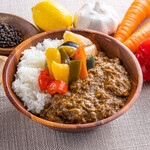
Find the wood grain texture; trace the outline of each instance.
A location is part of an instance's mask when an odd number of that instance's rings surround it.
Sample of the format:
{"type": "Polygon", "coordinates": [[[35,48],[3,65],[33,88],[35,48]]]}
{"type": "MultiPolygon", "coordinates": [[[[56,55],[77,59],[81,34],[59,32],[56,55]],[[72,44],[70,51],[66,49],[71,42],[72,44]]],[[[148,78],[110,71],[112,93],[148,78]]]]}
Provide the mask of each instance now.
{"type": "Polygon", "coordinates": [[[54,38],[62,39],[64,33],[66,29],[62,29],[58,30],[52,31],[42,33],[30,38],[22,43],[16,48],[14,50],[8,58],[8,59],[5,65],[3,73],[3,84],[5,92],[7,96],[14,106],[24,114],[34,120],[40,123],[48,126],[53,129],[60,131],[69,132],[77,132],[86,131],[102,124],[104,124],[113,120],[125,113],[135,102],[141,91],[143,80],[141,69],[138,62],[135,57],[130,50],[121,43],[116,40],[113,38],[104,34],[94,31],[89,30],[71,29],[67,29],[70,30],[76,33],[80,34],[92,40],[92,42],[101,47],[106,54],[110,57],[119,57],[122,61],[126,68],[130,74],[131,79],[132,83],[132,87],[131,94],[130,94],[124,107],[118,112],[114,115],[103,120],[91,123],[83,124],[72,124],[72,125],[56,123],[42,119],[32,114],[26,110],[20,100],[11,89],[11,84],[14,80],[14,75],[16,71],[16,67],[18,63],[23,51],[26,49],[30,48],[30,46],[35,46],[38,42],[42,42],[45,38],[49,38],[56,39],[54,38]]]}
{"type": "MultiPolygon", "coordinates": [[[[38,29],[33,25],[24,19],[20,17],[10,14],[2,13],[0,13],[0,22],[2,23],[6,23],[13,26],[14,27],[20,30],[23,38],[23,41],[37,34],[38,33],[38,29]]],[[[8,55],[14,50],[16,46],[15,47],[7,48],[0,48],[0,54],[4,55],[8,55]]]]}

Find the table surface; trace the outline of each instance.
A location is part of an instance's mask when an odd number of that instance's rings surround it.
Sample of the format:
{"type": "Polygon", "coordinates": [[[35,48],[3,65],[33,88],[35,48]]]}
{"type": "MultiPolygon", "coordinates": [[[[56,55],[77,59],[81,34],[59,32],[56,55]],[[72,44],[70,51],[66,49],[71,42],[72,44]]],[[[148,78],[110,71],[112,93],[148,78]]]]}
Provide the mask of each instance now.
{"type": "MultiPolygon", "coordinates": [[[[140,96],[137,101],[131,109],[122,116],[115,120],[107,124],[100,126],[96,129],[92,131],[81,133],[61,133],[50,129],[40,124],[33,121],[22,114],[17,110],[13,106],[9,101],[5,94],[3,90],[2,84],[0,84],[0,149],[3,150],[101,150],[146,150],[150,149],[150,91],[150,82],[144,82],[142,91],[140,96]]],[[[0,0],[0,12],[4,12],[14,14],[22,17],[33,24],[31,8],[41,0],[0,0]]],[[[113,6],[119,14],[121,19],[124,15],[127,9],[134,0],[105,0],[105,2],[113,6]]],[[[63,5],[73,14],[86,2],[92,2],[95,0],[56,0],[63,5]]],[[[150,18],[147,18],[142,24],[142,25],[149,21],[150,18]]]]}

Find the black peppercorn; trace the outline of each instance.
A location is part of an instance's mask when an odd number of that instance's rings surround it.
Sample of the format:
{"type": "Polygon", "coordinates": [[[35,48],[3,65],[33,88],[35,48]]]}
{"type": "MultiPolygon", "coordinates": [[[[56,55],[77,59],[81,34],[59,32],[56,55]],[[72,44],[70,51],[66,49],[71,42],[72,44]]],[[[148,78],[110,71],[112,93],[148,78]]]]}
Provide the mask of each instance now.
{"type": "Polygon", "coordinates": [[[22,42],[23,39],[21,34],[20,30],[8,24],[4,23],[0,23],[0,47],[4,48],[8,47],[12,47],[17,45],[22,42]]]}

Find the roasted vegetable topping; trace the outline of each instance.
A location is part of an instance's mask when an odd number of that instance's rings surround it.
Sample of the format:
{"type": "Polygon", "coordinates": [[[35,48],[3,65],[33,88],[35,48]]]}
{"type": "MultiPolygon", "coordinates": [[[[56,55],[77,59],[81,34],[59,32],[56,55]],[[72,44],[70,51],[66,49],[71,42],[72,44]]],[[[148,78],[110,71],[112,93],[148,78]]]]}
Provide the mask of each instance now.
{"type": "Polygon", "coordinates": [[[86,63],[86,56],[84,48],[84,46],[80,46],[76,52],[73,57],[73,60],[82,60],[81,70],[80,75],[80,79],[85,79],[88,75],[86,63]]]}
{"type": "Polygon", "coordinates": [[[89,55],[89,57],[88,55],[86,59],[87,65],[87,70],[94,68],[95,64],[95,60],[93,56],[94,55],[89,55]]]}
{"type": "Polygon", "coordinates": [[[68,55],[64,49],[60,48],[60,51],[59,49],[61,56],[61,63],[69,64],[70,63],[70,59],[68,55]]]}
{"type": "MultiPolygon", "coordinates": [[[[55,48],[48,48],[45,54],[48,66],[47,70],[44,71],[47,72],[43,75],[42,73],[40,74],[38,79],[39,85],[41,90],[44,91],[49,89],[49,93],[53,93],[51,94],[58,92],[57,88],[51,91],[52,85],[56,85],[54,84],[49,84],[53,81],[62,81],[66,83],[66,85],[70,84],[75,81],[79,79],[85,79],[88,75],[88,74],[87,70],[93,68],[95,64],[94,56],[96,55],[97,51],[97,49],[95,45],[88,39],[80,35],[67,31],[64,34],[64,42],[66,43],[61,44],[57,49],[55,48]],[[79,44],[81,45],[79,47],[78,43],[79,44]],[[75,43],[73,42],[77,42],[77,44],[75,43]],[[71,41],[68,40],[73,40],[71,41]],[[48,89],[46,88],[49,87],[48,89]]],[[[58,93],[61,94],[61,92],[58,93]]]]}
{"type": "Polygon", "coordinates": [[[47,69],[43,69],[40,73],[39,77],[38,78],[39,88],[40,86],[41,91],[45,91],[47,88],[47,87],[51,81],[52,82],[54,79],[55,78],[51,78],[49,75],[49,72],[48,67],[47,69]]]}
{"type": "Polygon", "coordinates": [[[65,32],[63,38],[64,36],[64,42],[71,41],[79,45],[82,45],[86,47],[87,46],[89,46],[93,44],[90,39],[84,37],[84,36],[77,34],[67,31],[65,32]]]}
{"type": "Polygon", "coordinates": [[[54,48],[48,48],[45,54],[46,56],[47,61],[50,75],[50,77],[54,77],[52,70],[52,62],[54,61],[58,63],[61,63],[61,56],[59,50],[54,48]]]}
{"type": "Polygon", "coordinates": [[[71,61],[70,62],[70,66],[69,64],[70,68],[69,79],[69,83],[73,83],[72,82],[77,80],[77,78],[78,80],[80,75],[81,69],[81,65],[82,61],[80,60],[73,60],[71,61]]]}
{"type": "Polygon", "coordinates": [[[66,53],[70,56],[68,57],[72,57],[74,53],[75,53],[79,46],[79,45],[76,44],[76,43],[69,41],[68,41],[64,43],[58,47],[59,50],[62,49],[65,51],[66,51],[66,53]]]}
{"type": "Polygon", "coordinates": [[[56,93],[63,94],[67,93],[68,89],[68,88],[67,84],[63,81],[59,80],[54,80],[56,81],[52,81],[48,86],[47,90],[50,95],[51,93],[51,95],[56,93]]]}
{"type": "Polygon", "coordinates": [[[76,48],[76,49],[80,46],[75,43],[71,41],[68,41],[66,42],[59,46],[59,47],[63,46],[67,46],[76,48]]]}
{"type": "Polygon", "coordinates": [[[68,64],[64,64],[58,63],[54,61],[52,63],[52,70],[55,80],[61,80],[65,82],[66,82],[67,86],[68,85],[69,75],[69,65],[68,64]]]}

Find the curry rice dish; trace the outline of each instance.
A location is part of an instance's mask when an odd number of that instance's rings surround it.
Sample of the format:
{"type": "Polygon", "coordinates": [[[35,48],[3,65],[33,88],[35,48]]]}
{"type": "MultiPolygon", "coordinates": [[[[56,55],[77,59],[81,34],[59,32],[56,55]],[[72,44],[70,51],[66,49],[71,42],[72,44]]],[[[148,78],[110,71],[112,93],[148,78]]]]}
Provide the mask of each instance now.
{"type": "Polygon", "coordinates": [[[121,109],[124,105],[127,99],[131,89],[131,83],[130,78],[128,73],[123,66],[118,58],[109,59],[103,52],[99,52],[97,56],[95,56],[95,68],[88,70],[88,77],[83,80],[79,79],[70,85],[68,93],[63,95],[57,94],[53,95],[51,99],[51,103],[46,105],[44,109],[40,112],[40,117],[50,121],[61,123],[70,124],[80,124],[94,122],[108,117],[113,115],[121,109]]]}
{"type": "Polygon", "coordinates": [[[130,77],[128,73],[122,64],[119,58],[114,58],[110,59],[101,51],[94,57],[95,61],[95,65],[94,68],[88,70],[88,77],[83,80],[79,79],[71,83],[68,87],[68,92],[65,94],[55,94],[51,95],[45,91],[41,91],[39,87],[37,79],[39,75],[41,70],[47,66],[46,60],[45,53],[48,48],[56,48],[63,43],[63,40],[57,40],[45,39],[42,43],[38,43],[37,46],[31,48],[24,51],[19,63],[17,67],[17,71],[15,75],[15,80],[12,85],[12,88],[16,94],[22,101],[27,110],[47,120],[54,122],[68,124],[81,124],[93,122],[98,121],[113,115],[117,112],[124,106],[127,99],[130,93],[131,88],[131,84],[130,77]]]}

